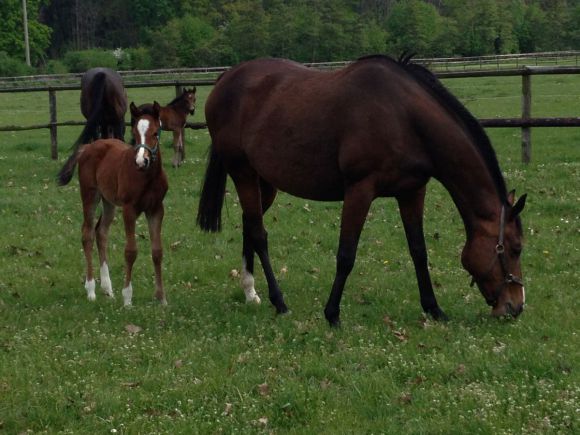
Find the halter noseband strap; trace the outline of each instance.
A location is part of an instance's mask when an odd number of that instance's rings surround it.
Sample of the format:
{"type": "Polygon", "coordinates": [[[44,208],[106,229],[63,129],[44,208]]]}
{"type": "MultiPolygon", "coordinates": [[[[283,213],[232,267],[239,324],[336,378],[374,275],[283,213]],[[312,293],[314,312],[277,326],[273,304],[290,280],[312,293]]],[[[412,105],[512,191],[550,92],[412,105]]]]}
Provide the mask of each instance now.
{"type": "MultiPolygon", "coordinates": [[[[505,257],[504,237],[505,235],[505,206],[502,205],[500,217],[499,237],[498,242],[495,248],[496,255],[492,261],[489,269],[484,276],[491,274],[492,269],[496,261],[499,259],[500,265],[504,276],[504,280],[498,286],[494,292],[493,299],[486,298],[487,303],[492,306],[496,303],[500,293],[506,285],[513,283],[517,284],[523,287],[524,285],[523,280],[509,272],[507,261],[505,257]]],[[[476,281],[473,275],[470,286],[474,285],[476,281]]]]}
{"type": "Polygon", "coordinates": [[[145,144],[137,144],[135,147],[136,151],[137,150],[141,148],[146,149],[151,154],[151,158],[152,162],[156,162],[159,148],[159,143],[153,147],[152,148],[145,144]]]}

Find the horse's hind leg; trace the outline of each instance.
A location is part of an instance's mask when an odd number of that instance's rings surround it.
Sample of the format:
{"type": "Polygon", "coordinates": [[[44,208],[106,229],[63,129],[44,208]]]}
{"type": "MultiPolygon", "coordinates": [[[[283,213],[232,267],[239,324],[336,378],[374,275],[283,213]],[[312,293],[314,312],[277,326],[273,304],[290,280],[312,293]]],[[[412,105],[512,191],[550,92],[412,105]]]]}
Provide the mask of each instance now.
{"type": "Polygon", "coordinates": [[[96,300],[95,289],[95,283],[92,259],[92,251],[95,234],[94,220],[95,210],[100,198],[100,196],[96,188],[92,187],[84,187],[81,183],[81,196],[83,204],[82,244],[86,262],[86,268],[85,287],[88,299],[92,301],[96,300]]]}
{"type": "MultiPolygon", "coordinates": [[[[246,298],[246,302],[260,303],[261,299],[256,292],[254,285],[254,252],[255,252],[251,237],[249,236],[248,232],[244,231],[243,236],[242,269],[241,282],[246,298]]],[[[261,180],[260,187],[262,215],[264,215],[273,202],[277,193],[275,188],[271,185],[261,180]]]]}
{"type": "Polygon", "coordinates": [[[423,215],[424,207],[425,187],[397,198],[401,217],[403,223],[410,252],[414,265],[420,293],[420,299],[423,310],[430,315],[436,320],[447,320],[447,317],[438,304],[433,289],[428,268],[428,260],[423,228],[423,215]]]}
{"type": "Polygon", "coordinates": [[[182,164],[184,162],[185,158],[185,150],[184,141],[185,131],[185,127],[182,127],[180,131],[180,164],[182,164]]]}
{"type": "Polygon", "coordinates": [[[122,291],[125,306],[130,306],[132,302],[132,298],[133,292],[131,280],[132,276],[132,268],[137,256],[137,249],[135,233],[135,225],[137,217],[137,214],[132,206],[123,206],[123,217],[126,235],[125,256],[125,274],[124,287],[122,291]]]}
{"type": "Polygon", "coordinates": [[[179,167],[181,163],[180,157],[181,155],[182,144],[181,139],[181,129],[177,128],[176,130],[173,130],[173,142],[174,154],[172,162],[172,166],[175,168],[179,167]]]}
{"type": "Polygon", "coordinates": [[[325,316],[331,326],[338,326],[340,323],[340,303],[345,284],[348,277],[354,266],[359,238],[371,204],[374,198],[374,187],[364,180],[346,189],[342,212],[340,237],[338,250],[336,260],[336,272],[330,296],[325,308],[325,316]]]}
{"type": "MultiPolygon", "coordinates": [[[[268,284],[270,301],[275,306],[277,313],[284,313],[288,311],[281,292],[272,270],[268,252],[267,233],[263,225],[263,209],[258,176],[249,166],[241,166],[230,173],[234,181],[243,211],[243,220],[244,258],[247,272],[245,286],[253,286],[253,277],[250,273],[253,269],[253,251],[257,254],[260,259],[268,284]]],[[[246,291],[246,298],[249,292],[246,291]]]]}
{"type": "Polygon", "coordinates": [[[103,198],[103,212],[97,224],[96,229],[97,246],[99,254],[100,264],[100,268],[101,288],[106,295],[112,297],[114,296],[109,271],[107,257],[108,235],[109,229],[114,217],[115,206],[103,198]]]}
{"type": "Polygon", "coordinates": [[[159,207],[155,211],[146,213],[151,243],[151,251],[155,274],[155,289],[156,287],[155,297],[163,304],[167,304],[165,293],[163,288],[162,277],[162,270],[161,266],[163,257],[163,252],[161,238],[161,233],[164,210],[162,202],[159,207]]]}

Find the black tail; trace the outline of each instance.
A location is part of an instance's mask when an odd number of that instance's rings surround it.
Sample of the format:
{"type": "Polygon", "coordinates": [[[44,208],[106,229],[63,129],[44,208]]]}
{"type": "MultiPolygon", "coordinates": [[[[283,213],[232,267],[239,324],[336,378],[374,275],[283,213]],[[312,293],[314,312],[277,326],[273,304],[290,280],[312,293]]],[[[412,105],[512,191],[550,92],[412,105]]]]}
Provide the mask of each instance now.
{"type": "MultiPolygon", "coordinates": [[[[81,144],[85,144],[90,142],[98,137],[98,128],[102,121],[104,114],[105,101],[104,101],[106,82],[106,74],[102,72],[98,72],[94,77],[89,91],[92,96],[93,105],[92,110],[88,118],[85,126],[79,137],[73,146],[76,149],[81,144]]],[[[101,132],[105,134],[107,132],[101,132]]]]}
{"type": "Polygon", "coordinates": [[[221,230],[221,217],[222,207],[224,202],[227,174],[223,160],[218,155],[212,145],[210,145],[210,152],[199,204],[197,219],[197,223],[204,231],[211,232],[217,232],[221,230]]]}
{"type": "Polygon", "coordinates": [[[72,178],[77,162],[78,156],[80,149],[81,148],[77,146],[76,148],[69,157],[57,175],[57,183],[59,186],[63,186],[69,183],[72,178]]]}

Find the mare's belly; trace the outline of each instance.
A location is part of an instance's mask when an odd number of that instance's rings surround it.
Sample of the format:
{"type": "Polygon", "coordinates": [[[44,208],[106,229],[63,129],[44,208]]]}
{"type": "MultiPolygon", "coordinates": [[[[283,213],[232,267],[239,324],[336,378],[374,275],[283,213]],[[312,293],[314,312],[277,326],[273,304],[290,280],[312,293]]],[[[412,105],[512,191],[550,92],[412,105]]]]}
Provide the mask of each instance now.
{"type": "Polygon", "coordinates": [[[294,196],[313,200],[326,201],[338,201],[343,199],[344,193],[344,182],[338,165],[337,152],[336,148],[328,144],[322,144],[310,142],[306,143],[296,143],[277,141],[253,146],[249,148],[247,155],[251,164],[262,178],[277,188],[294,196]]]}

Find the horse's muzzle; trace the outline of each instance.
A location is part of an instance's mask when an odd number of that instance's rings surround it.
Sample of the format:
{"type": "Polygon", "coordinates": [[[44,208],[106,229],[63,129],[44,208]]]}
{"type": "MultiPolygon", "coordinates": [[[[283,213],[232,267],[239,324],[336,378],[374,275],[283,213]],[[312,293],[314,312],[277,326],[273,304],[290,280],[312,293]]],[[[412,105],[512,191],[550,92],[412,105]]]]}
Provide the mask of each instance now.
{"type": "Polygon", "coordinates": [[[524,308],[524,303],[515,305],[510,302],[506,302],[503,306],[495,305],[492,310],[491,315],[495,317],[512,316],[510,317],[516,318],[523,312],[524,308]]]}

